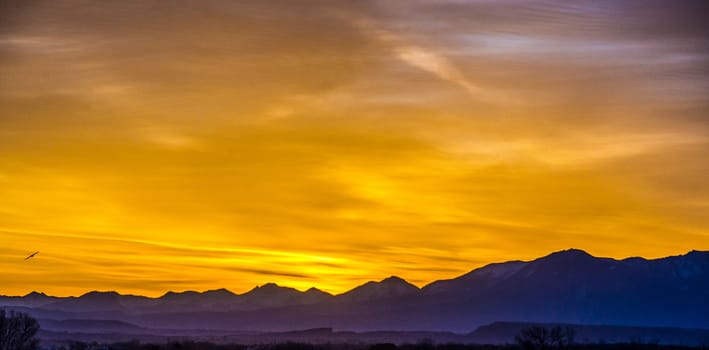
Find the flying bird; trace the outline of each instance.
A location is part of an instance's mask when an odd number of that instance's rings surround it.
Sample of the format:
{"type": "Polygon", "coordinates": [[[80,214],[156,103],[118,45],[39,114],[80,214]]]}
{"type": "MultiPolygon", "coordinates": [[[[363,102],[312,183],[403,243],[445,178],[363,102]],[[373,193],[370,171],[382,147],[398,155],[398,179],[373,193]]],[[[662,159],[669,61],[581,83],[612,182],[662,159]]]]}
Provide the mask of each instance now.
{"type": "Polygon", "coordinates": [[[38,251],[35,252],[26,257],[24,260],[28,260],[28,259],[32,258],[40,252],[38,251]]]}

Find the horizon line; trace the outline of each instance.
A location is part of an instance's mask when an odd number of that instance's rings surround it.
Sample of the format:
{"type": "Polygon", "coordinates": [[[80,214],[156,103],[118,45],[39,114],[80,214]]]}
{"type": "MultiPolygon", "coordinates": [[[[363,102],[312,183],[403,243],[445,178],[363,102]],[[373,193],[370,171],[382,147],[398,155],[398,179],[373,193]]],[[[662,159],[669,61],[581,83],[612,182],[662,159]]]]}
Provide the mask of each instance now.
{"type": "Polygon", "coordinates": [[[609,259],[617,261],[621,261],[639,258],[648,261],[660,260],[667,258],[685,256],[694,252],[703,253],[709,253],[709,250],[690,249],[683,254],[670,255],[654,258],[647,258],[640,256],[631,256],[619,258],[596,256],[583,249],[575,248],[568,248],[549,253],[545,255],[529,260],[510,260],[490,263],[476,267],[453,278],[445,279],[433,280],[421,286],[419,286],[402,277],[395,275],[391,275],[378,280],[373,279],[350,288],[341,293],[332,293],[319,288],[315,286],[302,290],[297,288],[284,285],[280,285],[276,282],[268,282],[261,284],[256,284],[256,286],[243,292],[238,293],[226,287],[213,288],[200,291],[192,289],[187,289],[178,291],[174,290],[168,290],[157,296],[152,296],[130,293],[123,294],[117,290],[107,290],[95,289],[89,290],[79,295],[51,295],[41,291],[33,290],[23,295],[10,295],[0,294],[0,297],[15,297],[22,298],[34,294],[44,295],[49,297],[64,298],[78,298],[91,293],[113,293],[123,296],[131,296],[142,297],[152,299],[159,299],[170,293],[179,294],[194,292],[200,294],[224,290],[236,296],[244,295],[259,288],[269,285],[274,285],[279,288],[292,289],[300,293],[304,293],[310,290],[316,290],[334,296],[342,295],[369,283],[380,283],[393,278],[402,280],[420,290],[433,283],[440,281],[444,281],[458,278],[474,271],[493,265],[515,262],[529,263],[555,254],[567,252],[580,252],[597,259],[609,259]]]}

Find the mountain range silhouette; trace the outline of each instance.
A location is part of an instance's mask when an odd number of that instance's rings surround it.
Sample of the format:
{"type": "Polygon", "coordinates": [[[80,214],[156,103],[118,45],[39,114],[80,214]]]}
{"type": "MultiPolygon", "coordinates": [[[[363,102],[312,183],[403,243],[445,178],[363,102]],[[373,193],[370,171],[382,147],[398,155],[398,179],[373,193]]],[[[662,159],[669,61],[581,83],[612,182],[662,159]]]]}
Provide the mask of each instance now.
{"type": "Polygon", "coordinates": [[[531,261],[512,261],[487,265],[453,279],[435,281],[421,288],[395,276],[368,282],[342,294],[334,295],[312,288],[304,292],[270,283],[259,286],[243,294],[237,294],[225,289],[205,291],[168,292],[156,298],[95,291],[76,297],[56,297],[37,292],[21,296],[0,296],[0,306],[26,312],[44,320],[105,320],[125,322],[142,327],[169,329],[208,329],[254,331],[283,331],[323,327],[357,331],[390,330],[409,331],[418,330],[468,332],[482,325],[500,321],[515,322],[533,322],[660,327],[709,328],[709,251],[692,251],[687,254],[656,259],[630,258],[620,260],[595,257],[581,250],[570,249],[553,253],[531,261]]]}

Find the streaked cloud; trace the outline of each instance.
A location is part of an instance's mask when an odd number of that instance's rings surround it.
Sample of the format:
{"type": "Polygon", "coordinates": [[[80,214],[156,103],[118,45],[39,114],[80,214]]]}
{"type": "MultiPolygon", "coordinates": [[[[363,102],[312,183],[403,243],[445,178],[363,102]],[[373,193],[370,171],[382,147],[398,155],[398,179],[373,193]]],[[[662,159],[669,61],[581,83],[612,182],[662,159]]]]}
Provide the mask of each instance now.
{"type": "Polygon", "coordinates": [[[440,79],[454,84],[465,90],[472,98],[488,102],[512,102],[508,99],[505,99],[496,92],[481,87],[474,83],[463,74],[458,68],[443,55],[430,48],[426,48],[409,43],[404,39],[392,32],[377,27],[370,21],[359,18],[352,20],[354,24],[376,40],[381,41],[385,46],[390,46],[393,53],[402,61],[412,66],[433,74],[440,79]]]}

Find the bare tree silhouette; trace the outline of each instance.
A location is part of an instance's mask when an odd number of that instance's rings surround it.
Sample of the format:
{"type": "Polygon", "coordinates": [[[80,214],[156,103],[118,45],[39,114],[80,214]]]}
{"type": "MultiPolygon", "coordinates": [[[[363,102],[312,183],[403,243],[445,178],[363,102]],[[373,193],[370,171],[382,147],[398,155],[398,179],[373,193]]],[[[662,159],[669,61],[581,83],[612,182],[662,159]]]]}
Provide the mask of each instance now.
{"type": "Polygon", "coordinates": [[[24,313],[16,313],[12,310],[8,314],[4,309],[0,309],[0,350],[36,350],[39,346],[39,341],[35,336],[39,329],[39,324],[34,318],[24,313]]]}
{"type": "Polygon", "coordinates": [[[523,348],[529,350],[562,349],[570,347],[574,343],[575,332],[573,328],[569,326],[564,327],[557,325],[550,328],[548,328],[541,326],[532,326],[521,331],[519,335],[515,338],[517,343],[523,348]]]}

